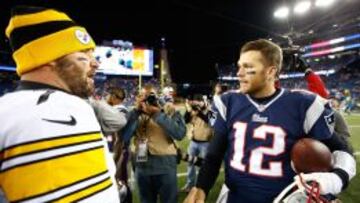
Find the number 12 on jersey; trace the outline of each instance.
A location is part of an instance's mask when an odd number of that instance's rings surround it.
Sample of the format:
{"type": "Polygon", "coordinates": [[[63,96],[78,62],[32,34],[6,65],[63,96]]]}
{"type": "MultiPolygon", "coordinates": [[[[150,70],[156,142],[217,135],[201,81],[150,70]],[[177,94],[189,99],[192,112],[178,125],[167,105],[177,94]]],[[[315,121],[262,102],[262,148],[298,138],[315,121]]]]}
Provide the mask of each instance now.
{"type": "Polygon", "coordinates": [[[282,154],[285,150],[285,141],[286,133],[281,127],[268,125],[264,124],[254,129],[252,133],[252,139],[266,140],[267,136],[272,136],[273,141],[272,146],[259,146],[251,149],[249,157],[248,168],[243,162],[244,156],[245,156],[244,152],[248,151],[246,147],[246,137],[247,123],[241,122],[236,122],[233,126],[235,130],[234,139],[234,151],[233,156],[230,162],[231,167],[235,169],[243,172],[247,172],[251,174],[270,177],[282,177],[283,174],[282,163],[281,161],[270,161],[268,164],[269,168],[264,168],[263,165],[264,155],[271,156],[276,156],[282,154]]]}

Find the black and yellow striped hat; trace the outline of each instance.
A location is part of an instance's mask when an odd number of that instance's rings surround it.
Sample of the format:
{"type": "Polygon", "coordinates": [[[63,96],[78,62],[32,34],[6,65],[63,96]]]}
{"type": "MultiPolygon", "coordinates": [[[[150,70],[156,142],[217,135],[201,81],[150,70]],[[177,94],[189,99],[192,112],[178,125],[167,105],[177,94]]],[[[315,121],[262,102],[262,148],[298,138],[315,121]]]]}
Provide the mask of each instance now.
{"type": "Polygon", "coordinates": [[[38,67],[68,54],[78,51],[95,48],[95,43],[84,28],[78,25],[64,13],[53,9],[37,7],[22,6],[18,6],[12,9],[12,15],[6,31],[6,36],[9,38],[11,47],[13,51],[13,57],[16,63],[18,75],[21,75],[38,67]]]}

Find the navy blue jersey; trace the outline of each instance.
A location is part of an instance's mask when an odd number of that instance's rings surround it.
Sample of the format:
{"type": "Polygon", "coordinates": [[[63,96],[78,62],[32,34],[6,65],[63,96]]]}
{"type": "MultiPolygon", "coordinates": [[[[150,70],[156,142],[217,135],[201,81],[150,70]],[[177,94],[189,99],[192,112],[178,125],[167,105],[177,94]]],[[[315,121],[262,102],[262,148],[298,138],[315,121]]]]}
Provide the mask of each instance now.
{"type": "Polygon", "coordinates": [[[265,104],[259,104],[248,96],[240,93],[233,92],[225,94],[215,100],[215,105],[217,112],[217,117],[214,126],[215,133],[224,136],[228,141],[227,150],[225,154],[225,181],[230,190],[228,202],[265,203],[271,202],[284,188],[292,182],[295,174],[291,167],[290,160],[290,152],[295,142],[300,139],[305,137],[309,137],[320,140],[329,139],[333,134],[333,113],[331,109],[327,108],[326,101],[320,97],[304,91],[289,91],[282,88],[278,95],[273,98],[265,104]]]}

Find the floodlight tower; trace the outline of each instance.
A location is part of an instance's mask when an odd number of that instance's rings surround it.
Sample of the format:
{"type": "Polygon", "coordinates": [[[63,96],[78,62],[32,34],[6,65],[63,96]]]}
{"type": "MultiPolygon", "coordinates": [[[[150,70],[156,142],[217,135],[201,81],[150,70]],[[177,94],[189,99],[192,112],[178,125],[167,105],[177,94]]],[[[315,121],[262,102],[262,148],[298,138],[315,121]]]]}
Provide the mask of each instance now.
{"type": "Polygon", "coordinates": [[[167,51],[166,46],[166,40],[163,36],[161,39],[160,62],[160,86],[162,91],[164,87],[164,86],[170,84],[172,80],[171,79],[169,64],[167,51]]]}

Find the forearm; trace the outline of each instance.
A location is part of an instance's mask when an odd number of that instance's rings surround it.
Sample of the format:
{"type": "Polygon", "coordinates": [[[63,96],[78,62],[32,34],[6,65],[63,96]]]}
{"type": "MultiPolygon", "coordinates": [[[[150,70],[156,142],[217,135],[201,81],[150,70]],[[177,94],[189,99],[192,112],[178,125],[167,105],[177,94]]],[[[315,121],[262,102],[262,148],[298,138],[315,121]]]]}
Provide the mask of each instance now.
{"type": "Polygon", "coordinates": [[[308,71],[307,71],[305,75],[305,78],[308,84],[308,89],[313,92],[317,93],[319,95],[324,98],[327,98],[328,96],[328,92],[320,76],[316,75],[312,70],[308,71]]]}
{"type": "Polygon", "coordinates": [[[329,148],[332,152],[333,162],[333,172],[337,175],[338,175],[341,180],[342,184],[342,189],[346,188],[350,180],[355,176],[356,172],[356,162],[354,157],[353,157],[351,148],[350,143],[347,142],[338,135],[334,134],[330,139],[322,141],[329,147],[329,148]]]}
{"type": "Polygon", "coordinates": [[[112,133],[114,132],[118,132],[121,129],[126,125],[127,121],[125,114],[118,112],[114,112],[113,114],[109,112],[108,114],[104,116],[103,120],[104,126],[104,131],[112,133]]]}
{"type": "Polygon", "coordinates": [[[99,122],[104,133],[113,133],[118,131],[125,126],[126,122],[127,122],[126,115],[123,113],[119,112],[114,108],[103,101],[98,101],[91,99],[87,100],[93,108],[99,122]]]}
{"type": "Polygon", "coordinates": [[[335,131],[332,137],[331,135],[331,138],[324,140],[321,141],[329,148],[331,152],[338,151],[342,151],[346,152],[350,154],[352,154],[352,148],[349,142],[346,141],[348,140],[342,139],[341,140],[341,135],[340,135],[336,132],[335,131]]]}
{"type": "Polygon", "coordinates": [[[196,187],[200,188],[207,194],[214,184],[219,173],[222,161],[226,150],[227,144],[227,139],[222,135],[216,133],[214,137],[210,142],[209,148],[203,164],[199,172],[196,187]]]}
{"type": "Polygon", "coordinates": [[[153,115],[153,117],[154,121],[160,125],[166,132],[166,133],[174,139],[179,140],[180,140],[185,136],[186,132],[186,126],[184,121],[181,115],[177,112],[172,116],[171,117],[165,114],[165,113],[160,112],[153,115]]]}
{"type": "Polygon", "coordinates": [[[127,115],[129,116],[127,124],[121,129],[121,133],[119,135],[125,144],[129,144],[130,140],[136,129],[138,125],[138,118],[140,114],[137,110],[133,110],[127,115]]]}
{"type": "Polygon", "coordinates": [[[334,152],[333,153],[333,163],[334,161],[333,169],[334,167],[333,172],[339,176],[342,182],[342,190],[344,190],[348,185],[348,184],[352,178],[356,175],[356,162],[354,157],[350,154],[346,152],[342,151],[336,151],[334,152]]]}

